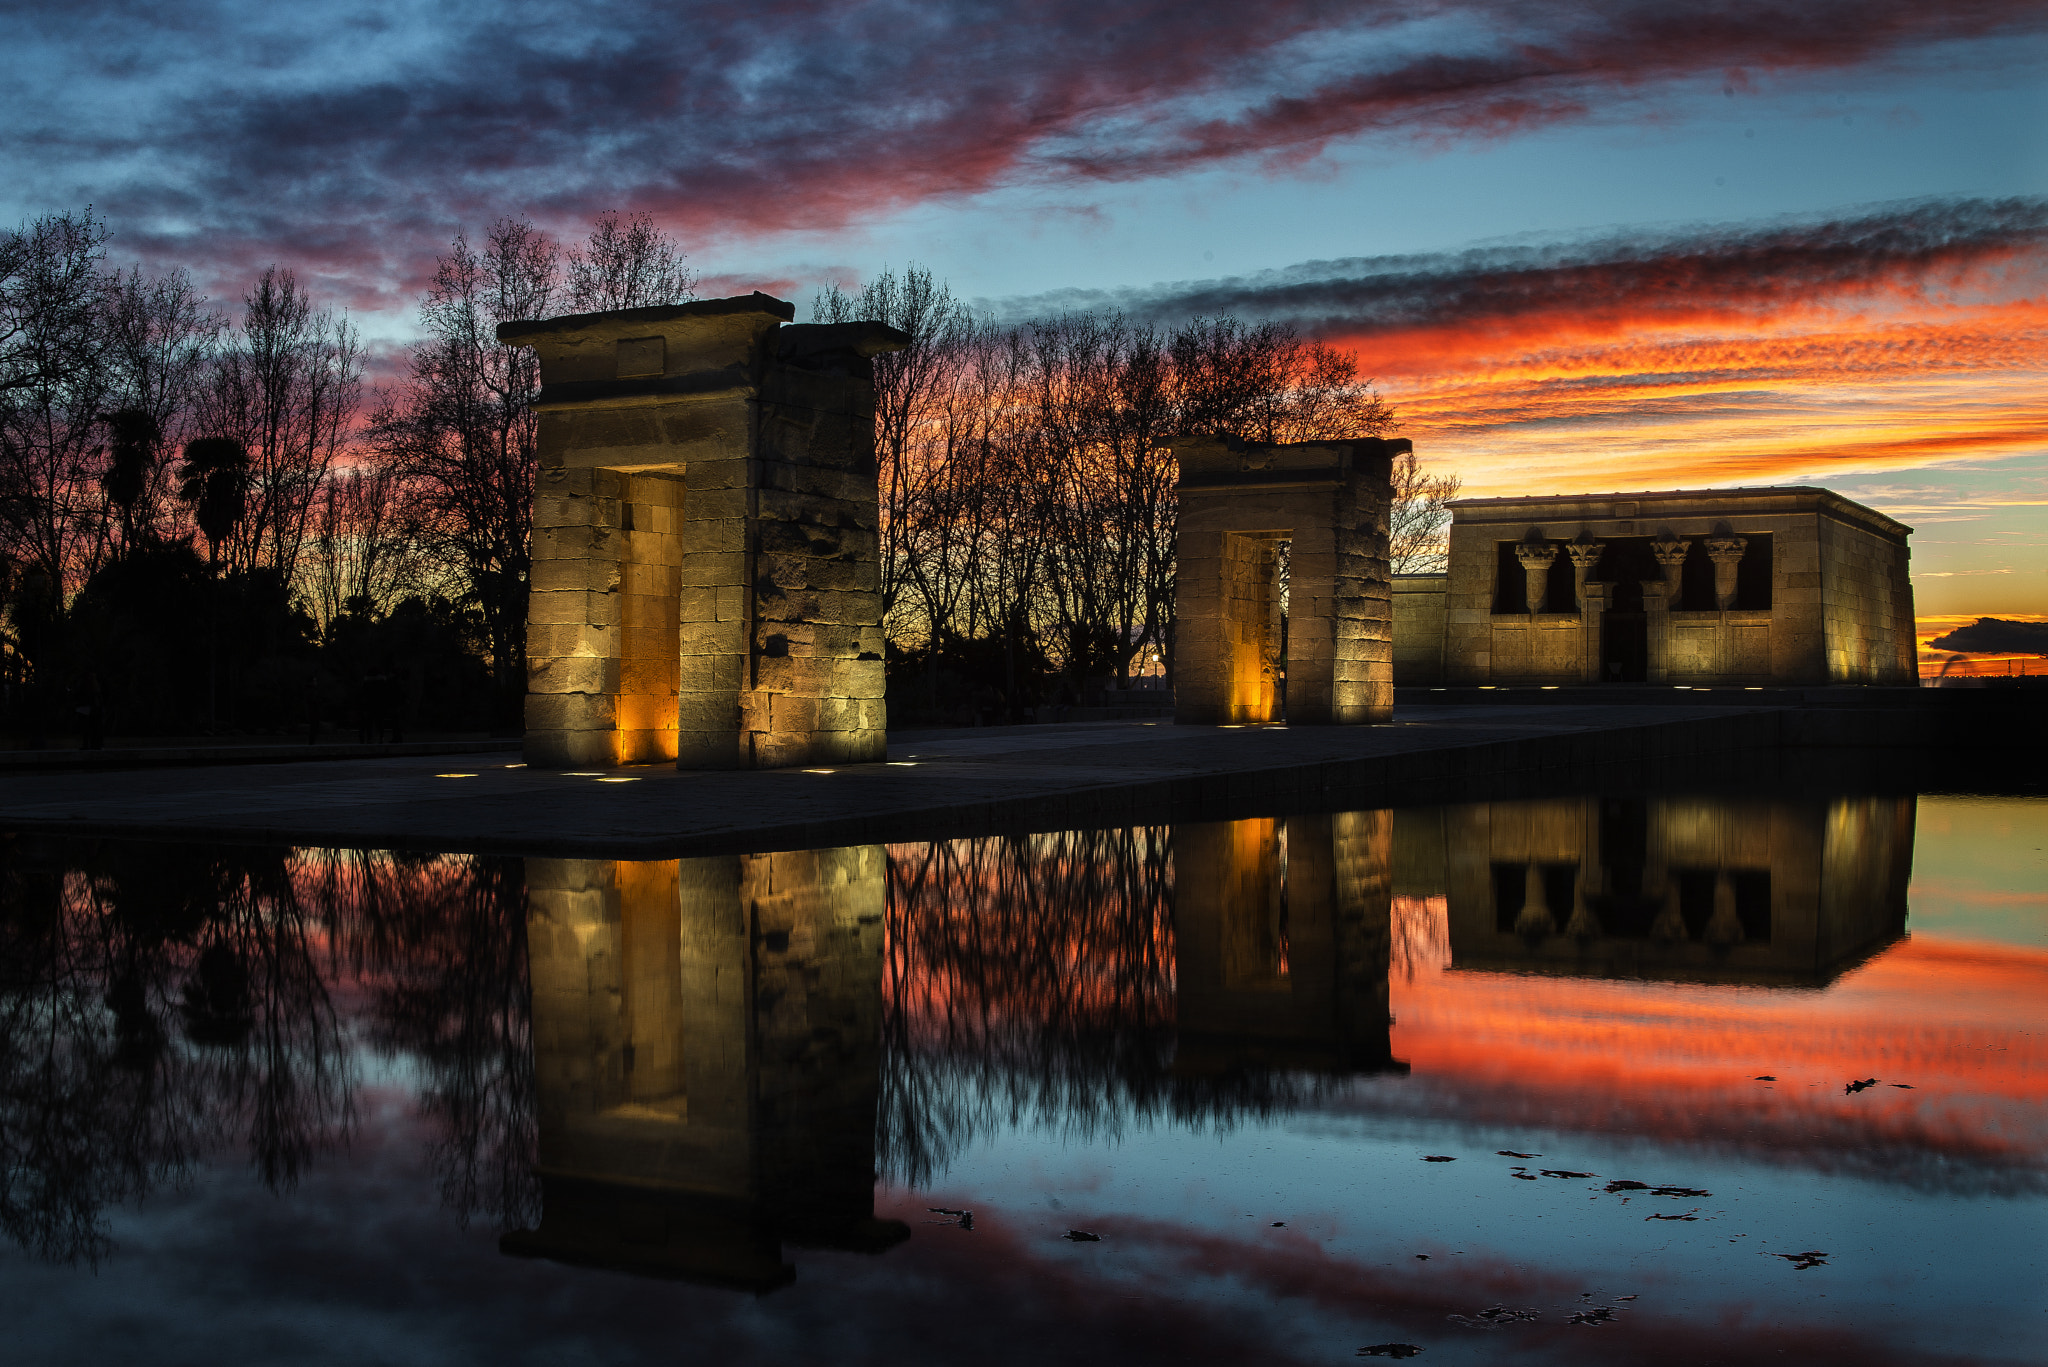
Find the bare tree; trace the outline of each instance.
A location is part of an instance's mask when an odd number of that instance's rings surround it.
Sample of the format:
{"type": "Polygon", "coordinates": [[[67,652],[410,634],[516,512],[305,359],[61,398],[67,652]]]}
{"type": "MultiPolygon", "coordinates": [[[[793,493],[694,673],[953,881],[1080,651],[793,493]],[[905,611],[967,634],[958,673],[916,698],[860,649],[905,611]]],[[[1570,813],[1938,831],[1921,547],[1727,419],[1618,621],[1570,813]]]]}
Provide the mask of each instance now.
{"type": "Polygon", "coordinates": [[[248,510],[230,546],[229,567],[241,570],[267,565],[287,584],[294,582],[319,488],[350,434],[359,401],[362,347],[347,319],[314,308],[290,271],[273,266],[266,270],[246,299],[242,323],[219,355],[204,401],[201,423],[208,435],[238,439],[249,453],[248,510]]]}
{"type": "Polygon", "coordinates": [[[1462,480],[1455,474],[1432,474],[1425,471],[1418,456],[1411,452],[1394,459],[1389,555],[1391,572],[1398,574],[1442,574],[1448,567],[1447,529],[1452,515],[1447,504],[1458,495],[1462,480]]]}
{"type": "Polygon", "coordinates": [[[970,320],[964,307],[928,269],[912,265],[901,277],[886,269],[853,296],[832,285],[814,303],[815,322],[878,321],[901,330],[911,339],[907,348],[875,357],[876,439],[881,500],[882,580],[885,614],[900,617],[906,593],[916,593],[926,633],[944,631],[954,600],[947,573],[949,558],[944,552],[915,554],[910,540],[921,532],[919,508],[928,516],[938,508],[934,491],[948,476],[943,451],[946,396],[954,386],[970,320]]]}
{"type": "Polygon", "coordinates": [[[106,503],[99,479],[102,450],[101,415],[108,402],[111,379],[103,321],[101,264],[106,233],[105,225],[90,212],[49,214],[0,239],[0,550],[17,563],[37,569],[63,601],[99,564],[107,545],[106,503]]]}
{"type": "Polygon", "coordinates": [[[105,282],[104,314],[110,371],[108,464],[101,477],[120,534],[116,554],[125,554],[139,543],[169,536],[178,517],[170,469],[173,456],[190,432],[194,406],[223,323],[180,269],[149,278],[133,267],[126,275],[116,274],[105,282]]]}
{"type": "Polygon", "coordinates": [[[482,616],[504,709],[523,688],[530,521],[538,425],[531,402],[539,388],[538,360],[530,349],[500,346],[494,336],[498,322],[550,316],[561,294],[560,249],[529,222],[502,220],[490,230],[480,251],[461,235],[441,258],[420,314],[428,335],[412,348],[410,385],[378,409],[372,421],[373,440],[383,460],[410,486],[412,526],[425,545],[461,568],[469,599],[482,616]]]}
{"type": "Polygon", "coordinates": [[[587,242],[566,252],[569,305],[578,311],[608,311],[685,302],[695,297],[696,274],[683,267],[684,254],[675,239],[658,229],[649,213],[623,217],[615,210],[598,215],[587,242]]]}
{"type": "Polygon", "coordinates": [[[407,529],[403,507],[405,487],[397,469],[387,462],[370,462],[330,473],[315,504],[310,541],[302,572],[305,596],[322,631],[344,612],[376,617],[389,613],[406,593],[434,575],[407,529]]]}

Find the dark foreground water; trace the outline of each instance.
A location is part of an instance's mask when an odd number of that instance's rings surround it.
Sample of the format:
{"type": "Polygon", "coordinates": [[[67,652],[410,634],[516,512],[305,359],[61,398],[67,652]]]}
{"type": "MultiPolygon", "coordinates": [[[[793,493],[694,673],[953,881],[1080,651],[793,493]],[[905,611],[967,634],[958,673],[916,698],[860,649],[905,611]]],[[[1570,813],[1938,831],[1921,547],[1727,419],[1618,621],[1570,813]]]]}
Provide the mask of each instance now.
{"type": "Polygon", "coordinates": [[[353,852],[0,839],[0,1321],[8,1363],[1304,1362],[1412,1355],[1426,1363],[2025,1363],[2048,1345],[2048,800],[1957,796],[1702,796],[1544,800],[661,863],[409,857],[353,852]]]}

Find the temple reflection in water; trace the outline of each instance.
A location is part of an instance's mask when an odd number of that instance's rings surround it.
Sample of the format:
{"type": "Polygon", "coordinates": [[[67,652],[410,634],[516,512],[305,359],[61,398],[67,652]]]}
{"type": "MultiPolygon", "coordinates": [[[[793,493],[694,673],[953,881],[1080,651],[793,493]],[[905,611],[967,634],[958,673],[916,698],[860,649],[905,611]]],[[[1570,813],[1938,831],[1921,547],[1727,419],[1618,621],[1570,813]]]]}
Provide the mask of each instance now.
{"type": "Polygon", "coordinates": [[[1916,801],[1896,796],[1737,797],[1584,797],[1053,833],[663,862],[417,858],[329,851],[104,849],[93,843],[17,843],[4,867],[12,997],[0,1018],[0,1058],[13,1061],[0,1129],[37,1204],[9,1207],[8,1237],[48,1259],[96,1259],[110,1246],[103,1211],[186,1174],[213,1142],[245,1143],[264,1181],[281,1192],[345,1144],[359,1076],[344,1040],[369,1037],[420,1061],[435,1177],[452,1209],[515,1224],[506,1252],[765,1291],[790,1279],[786,1245],[883,1251],[910,1231],[874,1214],[876,1178],[928,1189],[972,1146],[1021,1126],[1106,1143],[1155,1124],[1226,1129],[1315,1103],[1363,1075],[1407,1071],[1390,1051],[1387,977],[1395,902],[1405,936],[1444,925],[1452,969],[1731,984],[1823,986],[1903,934],[1916,801]],[[331,986],[345,979],[365,1026],[350,1026],[331,986]]]}
{"type": "Polygon", "coordinates": [[[1822,986],[1904,934],[1916,804],[1909,796],[1771,800],[1710,797],[1607,798],[1579,797],[1402,810],[1395,813],[1397,881],[1401,891],[1446,896],[1453,968],[1765,985],[1822,986]]]}
{"type": "Polygon", "coordinates": [[[1391,899],[1389,860],[1392,823],[1386,810],[1183,825],[1175,830],[1177,1066],[1184,1073],[1216,1072],[1249,1064],[1332,1073],[1406,1071],[1390,1053],[1387,980],[1391,899]]]}
{"type": "Polygon", "coordinates": [[[1407,1071],[1390,1051],[1387,977],[1394,892],[1445,897],[1453,968],[1773,985],[1822,985],[1903,934],[1914,802],[1889,796],[1798,800],[1579,797],[763,855],[648,862],[527,860],[541,1221],[504,1237],[505,1251],[764,1290],[790,1280],[784,1243],[880,1252],[909,1235],[905,1225],[873,1216],[878,1171],[923,1184],[977,1137],[1040,1115],[1075,1133],[1109,1134],[1135,1114],[1199,1124],[1291,1107],[1346,1076],[1407,1071]]]}
{"type": "Polygon", "coordinates": [[[780,1243],[875,1251],[908,1237],[904,1224],[873,1218],[884,898],[884,851],[870,846],[797,853],[640,863],[587,860],[527,860],[534,1045],[543,1213],[539,1228],[505,1235],[504,1251],[766,1290],[793,1277],[780,1243]]]}
{"type": "Polygon", "coordinates": [[[952,843],[946,880],[897,882],[892,906],[882,847],[659,862],[527,860],[536,1103],[543,1212],[538,1227],[505,1235],[505,1252],[766,1290],[790,1280],[782,1243],[880,1252],[909,1234],[903,1223],[873,1218],[877,1167],[928,1175],[981,1130],[971,1092],[988,1102],[991,1073],[1093,1082],[1115,1109],[1163,1110],[1185,1119],[1268,1109],[1295,1099],[1277,1073],[1344,1074],[1401,1069],[1390,1057],[1387,1006],[1390,823],[1385,812],[1181,826],[1171,838],[1180,891],[1176,910],[1165,895],[1166,839],[1129,841],[1087,832],[952,843]],[[895,1109],[879,1130],[898,1153],[878,1154],[878,1100],[887,1086],[895,1109]]]}

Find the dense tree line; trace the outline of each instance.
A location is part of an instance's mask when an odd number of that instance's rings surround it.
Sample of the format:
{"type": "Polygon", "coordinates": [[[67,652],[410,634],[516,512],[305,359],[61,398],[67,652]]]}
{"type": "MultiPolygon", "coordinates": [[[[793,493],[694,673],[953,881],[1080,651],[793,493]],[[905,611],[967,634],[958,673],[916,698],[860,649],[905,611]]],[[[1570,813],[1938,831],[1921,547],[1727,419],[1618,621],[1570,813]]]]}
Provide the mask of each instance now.
{"type": "Polygon", "coordinates": [[[202,298],[186,273],[108,269],[105,224],[89,212],[48,215],[0,238],[0,730],[31,744],[47,736],[244,731],[395,736],[419,726],[460,730],[516,727],[524,670],[524,616],[537,371],[530,352],[497,346],[496,322],[560,312],[682,301],[692,285],[675,245],[644,219],[602,214],[587,242],[566,250],[527,223],[502,221],[478,248],[459,236],[438,263],[402,384],[364,404],[362,341],[346,317],[316,305],[289,269],[267,268],[234,310],[202,298]]]}
{"type": "MultiPolygon", "coordinates": [[[[366,396],[364,345],[346,316],[318,306],[289,269],[265,269],[234,308],[203,298],[185,272],[108,268],[105,224],[89,212],[48,215],[0,237],[0,728],[31,743],[42,735],[260,731],[393,736],[412,728],[516,730],[523,692],[538,363],[531,350],[496,343],[501,321],[687,301],[695,288],[677,245],[647,218],[601,214],[586,241],[565,246],[524,220],[501,220],[478,240],[459,234],[436,264],[398,380],[366,396]]],[[[1010,714],[1173,665],[1175,436],[1226,434],[1268,442],[1337,439],[1389,432],[1395,417],[1349,355],[1278,324],[1209,317],[1164,329],[1100,311],[1005,325],[975,316],[919,267],[817,300],[817,320],[881,319],[910,335],[910,347],[877,360],[881,551],[894,702],[901,717],[1010,714]]],[[[1397,568],[1429,568],[1455,478],[1431,476],[1408,459],[1394,528],[1397,568]]]]}
{"type": "MultiPolygon", "coordinates": [[[[1379,436],[1395,429],[1395,416],[1349,354],[1276,323],[1202,317],[1165,329],[1098,311],[1004,325],[975,317],[924,269],[883,273],[857,293],[828,289],[815,306],[819,322],[879,318],[910,336],[908,348],[876,359],[883,591],[893,665],[891,700],[895,716],[1015,717],[1037,702],[1080,699],[1105,683],[1172,669],[1176,517],[1173,437],[1225,435],[1269,443],[1379,436]]],[[[1441,550],[1442,503],[1456,493],[1456,478],[1428,474],[1411,456],[1397,470],[1396,549],[1400,570],[1429,569],[1441,550]]]]}

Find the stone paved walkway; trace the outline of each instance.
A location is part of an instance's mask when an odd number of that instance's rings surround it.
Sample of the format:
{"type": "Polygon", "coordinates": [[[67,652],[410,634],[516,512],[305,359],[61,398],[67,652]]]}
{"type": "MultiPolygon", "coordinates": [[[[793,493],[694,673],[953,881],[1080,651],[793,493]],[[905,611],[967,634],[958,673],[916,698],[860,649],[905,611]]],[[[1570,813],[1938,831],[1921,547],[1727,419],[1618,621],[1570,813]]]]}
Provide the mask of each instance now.
{"type": "Polygon", "coordinates": [[[251,840],[424,850],[656,858],[1242,815],[1454,796],[1505,778],[1556,782],[1610,765],[1640,765],[1778,744],[1779,708],[1404,707],[1392,725],[1350,728],[1211,728],[1128,722],[907,735],[891,744],[889,765],[742,773],[679,772],[666,766],[574,773],[525,769],[507,754],[0,776],[0,830],[90,833],[151,838],[251,840]]]}

